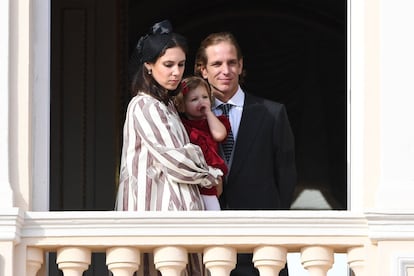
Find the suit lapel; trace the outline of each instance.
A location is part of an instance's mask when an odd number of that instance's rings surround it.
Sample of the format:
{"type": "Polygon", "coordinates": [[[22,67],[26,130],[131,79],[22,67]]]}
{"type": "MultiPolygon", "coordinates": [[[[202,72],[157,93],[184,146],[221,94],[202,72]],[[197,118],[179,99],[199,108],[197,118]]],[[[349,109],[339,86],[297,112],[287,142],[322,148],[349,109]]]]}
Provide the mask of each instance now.
{"type": "Polygon", "coordinates": [[[229,178],[234,174],[239,170],[244,159],[248,154],[254,142],[256,136],[258,132],[257,130],[260,126],[260,122],[263,115],[263,110],[255,97],[246,93],[244,105],[236,142],[233,155],[233,159],[231,168],[229,178]]]}

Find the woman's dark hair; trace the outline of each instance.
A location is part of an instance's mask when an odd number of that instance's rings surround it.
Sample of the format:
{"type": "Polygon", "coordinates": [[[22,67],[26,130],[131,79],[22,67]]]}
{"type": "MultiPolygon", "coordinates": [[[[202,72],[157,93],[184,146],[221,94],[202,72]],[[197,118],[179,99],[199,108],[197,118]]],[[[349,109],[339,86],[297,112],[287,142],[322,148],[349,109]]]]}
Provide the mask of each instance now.
{"type": "Polygon", "coordinates": [[[176,90],[171,91],[167,90],[157,83],[153,77],[148,71],[144,65],[145,62],[150,63],[155,63],[157,59],[164,55],[167,49],[177,47],[181,48],[187,56],[188,52],[188,47],[187,40],[182,35],[172,32],[172,26],[168,20],[164,20],[153,25],[148,33],[140,38],[135,49],[131,56],[129,64],[129,70],[131,78],[131,92],[133,97],[140,91],[144,92],[165,103],[168,104],[172,96],[177,95],[179,86],[176,90]]]}
{"type": "MultiPolygon", "coordinates": [[[[207,36],[201,43],[196,53],[194,69],[194,75],[202,77],[201,69],[206,66],[208,61],[207,58],[206,49],[210,46],[218,44],[222,42],[227,42],[233,45],[236,49],[237,55],[238,60],[241,60],[243,57],[241,49],[236,39],[232,33],[228,32],[219,32],[217,33],[213,33],[207,36]]],[[[244,68],[239,78],[239,83],[243,83],[245,75],[245,71],[244,68]]]]}

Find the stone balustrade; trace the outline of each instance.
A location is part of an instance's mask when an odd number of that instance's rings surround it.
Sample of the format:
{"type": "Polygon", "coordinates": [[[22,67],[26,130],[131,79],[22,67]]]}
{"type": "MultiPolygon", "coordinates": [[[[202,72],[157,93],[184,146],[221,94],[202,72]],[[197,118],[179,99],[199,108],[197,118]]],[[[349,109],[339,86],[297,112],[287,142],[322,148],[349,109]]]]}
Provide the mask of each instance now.
{"type": "MultiPolygon", "coordinates": [[[[140,263],[140,252],[137,248],[125,246],[108,248],[106,252],[108,269],[112,272],[114,276],[132,276],[134,272],[138,270],[140,263]]],[[[63,275],[68,276],[82,276],[84,271],[87,270],[91,262],[91,249],[84,247],[72,247],[59,247],[57,255],[57,262],[59,269],[63,271],[63,275]]],[[[162,272],[162,276],[180,276],[187,263],[188,251],[183,247],[166,246],[157,248],[154,252],[154,262],[157,269],[162,272]]],[[[278,246],[268,246],[258,246],[255,250],[253,257],[255,266],[259,269],[261,276],[271,276],[278,275],[279,271],[285,266],[286,260],[286,248],[278,246]]],[[[236,264],[236,251],[234,248],[225,246],[215,246],[213,247],[207,247],[203,256],[203,261],[212,276],[227,276],[236,264]]],[[[305,246],[302,251],[302,264],[309,272],[309,276],[325,276],[333,264],[334,255],[332,247],[322,246],[305,246]]],[[[37,248],[29,247],[28,252],[30,256],[27,260],[27,265],[26,276],[36,276],[39,269],[44,262],[43,257],[43,252],[37,248]]],[[[364,260],[357,260],[361,263],[354,271],[355,276],[363,276],[362,269],[364,260]]],[[[356,247],[349,250],[358,250],[363,247],[356,247]]],[[[353,262],[352,258],[348,262],[353,262]]]]}
{"type": "Polygon", "coordinates": [[[300,260],[303,268],[307,270],[310,276],[325,276],[334,264],[334,253],[347,253],[347,264],[356,276],[369,275],[370,259],[366,257],[367,249],[373,245],[369,237],[368,223],[365,216],[353,214],[345,211],[273,211],[173,212],[150,212],[142,213],[110,211],[106,212],[26,212],[21,219],[21,227],[14,257],[20,263],[26,262],[26,266],[15,266],[15,275],[35,276],[46,262],[45,253],[56,252],[56,263],[65,276],[81,276],[90,265],[92,253],[105,253],[107,268],[116,276],[131,276],[139,269],[141,253],[153,252],[155,267],[165,276],[179,276],[188,261],[188,253],[202,253],[204,264],[213,276],[227,276],[235,266],[237,253],[253,253],[253,261],[262,276],[276,275],[285,266],[288,253],[293,252],[300,253],[300,260]]]}

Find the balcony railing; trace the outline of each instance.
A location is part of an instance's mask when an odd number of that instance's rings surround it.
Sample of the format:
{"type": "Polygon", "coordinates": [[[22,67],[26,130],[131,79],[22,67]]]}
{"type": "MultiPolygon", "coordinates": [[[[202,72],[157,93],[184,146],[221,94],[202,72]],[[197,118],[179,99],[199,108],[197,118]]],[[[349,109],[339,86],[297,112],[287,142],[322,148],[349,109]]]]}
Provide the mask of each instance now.
{"type": "Polygon", "coordinates": [[[186,264],[188,253],[203,253],[203,261],[213,276],[227,275],[236,265],[236,253],[253,253],[254,263],[262,276],[276,275],[281,268],[285,266],[287,254],[291,252],[300,253],[302,266],[313,276],[327,275],[327,271],[333,266],[335,253],[346,253],[348,266],[356,276],[368,275],[364,270],[368,261],[366,255],[367,245],[371,244],[366,216],[344,211],[234,211],[174,212],[117,212],[111,211],[89,212],[20,212],[16,219],[16,230],[10,229],[10,233],[17,232],[14,260],[21,264],[26,262],[26,267],[15,265],[16,275],[35,276],[37,272],[45,263],[45,252],[57,252],[57,266],[67,276],[80,276],[90,266],[92,253],[106,253],[106,263],[109,270],[116,276],[133,275],[140,265],[140,254],[147,252],[154,253],[154,263],[163,276],[179,275],[186,264]]]}

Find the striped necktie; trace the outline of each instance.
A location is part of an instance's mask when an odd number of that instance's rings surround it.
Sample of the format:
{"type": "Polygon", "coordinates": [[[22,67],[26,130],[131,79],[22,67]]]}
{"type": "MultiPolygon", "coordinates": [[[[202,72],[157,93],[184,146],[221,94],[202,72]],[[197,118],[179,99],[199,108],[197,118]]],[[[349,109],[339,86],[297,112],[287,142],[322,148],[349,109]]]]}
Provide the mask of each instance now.
{"type": "MultiPolygon", "coordinates": [[[[233,148],[234,144],[234,139],[233,134],[231,128],[230,129],[227,138],[223,143],[221,143],[225,159],[226,159],[227,163],[229,162],[233,148]]],[[[231,104],[222,104],[218,107],[223,111],[223,115],[225,115],[228,119],[229,117],[229,113],[230,109],[234,106],[231,104]]]]}

